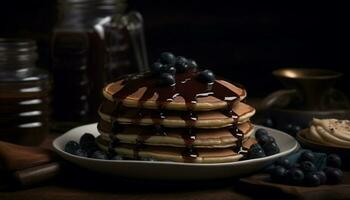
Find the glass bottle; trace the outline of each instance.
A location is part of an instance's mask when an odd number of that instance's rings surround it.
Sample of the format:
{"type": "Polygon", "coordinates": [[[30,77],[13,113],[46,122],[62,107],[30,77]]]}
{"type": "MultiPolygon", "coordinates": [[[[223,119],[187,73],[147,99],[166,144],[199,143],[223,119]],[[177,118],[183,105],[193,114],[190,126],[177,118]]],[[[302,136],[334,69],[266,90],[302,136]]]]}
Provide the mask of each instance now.
{"type": "Polygon", "coordinates": [[[133,73],[146,70],[146,65],[147,61],[144,42],[143,31],[143,24],[141,15],[136,12],[125,13],[127,5],[125,0],[66,0],[61,3],[60,9],[63,17],[61,22],[54,32],[52,43],[52,54],[53,62],[52,71],[54,79],[54,98],[53,102],[55,119],[59,121],[82,122],[97,120],[97,111],[101,101],[101,90],[105,84],[124,74],[133,73]]]}
{"type": "Polygon", "coordinates": [[[49,104],[50,100],[49,95],[51,87],[48,73],[42,69],[36,68],[37,55],[35,42],[31,40],[17,39],[0,39],[0,125],[0,140],[7,141],[24,145],[36,145],[41,143],[45,137],[49,127],[49,104]]]}

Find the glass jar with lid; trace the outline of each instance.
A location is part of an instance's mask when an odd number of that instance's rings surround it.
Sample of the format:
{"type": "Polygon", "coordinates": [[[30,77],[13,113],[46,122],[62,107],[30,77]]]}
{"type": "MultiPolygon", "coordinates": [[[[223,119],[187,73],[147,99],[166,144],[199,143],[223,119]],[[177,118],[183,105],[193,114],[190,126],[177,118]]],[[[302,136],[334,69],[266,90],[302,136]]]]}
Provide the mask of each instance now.
{"type": "Polygon", "coordinates": [[[54,81],[54,97],[53,101],[54,109],[54,116],[57,121],[74,122],[82,122],[97,120],[97,110],[101,100],[101,89],[105,84],[122,75],[146,70],[147,62],[143,32],[143,23],[141,15],[136,12],[132,12],[126,13],[127,3],[125,0],[67,0],[61,1],[60,10],[62,18],[61,22],[55,29],[52,41],[52,55],[53,63],[52,70],[54,81]]]}
{"type": "Polygon", "coordinates": [[[35,42],[31,40],[19,39],[0,39],[0,140],[26,145],[36,145],[42,142],[46,135],[49,129],[49,119],[50,107],[49,108],[51,84],[48,73],[44,70],[36,67],[37,55],[35,42]]]}

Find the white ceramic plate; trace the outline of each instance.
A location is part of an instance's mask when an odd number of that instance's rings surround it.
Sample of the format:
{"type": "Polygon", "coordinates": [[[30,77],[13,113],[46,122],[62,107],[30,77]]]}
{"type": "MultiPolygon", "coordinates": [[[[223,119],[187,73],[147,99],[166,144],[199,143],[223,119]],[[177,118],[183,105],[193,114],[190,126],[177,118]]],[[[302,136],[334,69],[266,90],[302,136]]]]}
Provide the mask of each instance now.
{"type": "Polygon", "coordinates": [[[81,167],[100,172],[125,177],[139,178],[146,179],[179,180],[200,180],[209,179],[224,178],[243,175],[255,172],[261,169],[265,166],[274,162],[277,158],[288,155],[299,148],[299,145],[295,139],[286,133],[277,130],[259,126],[255,126],[255,129],[260,128],[266,128],[275,139],[280,148],[281,152],[274,155],[262,158],[241,161],[228,163],[201,164],[199,163],[183,163],[159,161],[114,160],[103,160],[81,157],[73,155],[64,151],[64,145],[71,140],[78,141],[81,136],[85,133],[91,133],[96,136],[98,136],[97,125],[96,123],[82,126],[73,129],[60,136],[53,141],[53,146],[56,152],[65,159],[81,167]]]}

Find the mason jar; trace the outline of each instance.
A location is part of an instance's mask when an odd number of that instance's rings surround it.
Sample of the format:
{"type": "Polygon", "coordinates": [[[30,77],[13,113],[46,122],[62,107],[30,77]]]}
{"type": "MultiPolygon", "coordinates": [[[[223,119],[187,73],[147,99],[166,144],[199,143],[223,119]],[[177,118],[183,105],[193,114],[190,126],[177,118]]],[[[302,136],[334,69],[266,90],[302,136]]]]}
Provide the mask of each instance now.
{"type": "Polygon", "coordinates": [[[50,92],[51,88],[50,79],[48,73],[44,70],[36,67],[36,63],[38,56],[36,49],[36,44],[33,40],[17,39],[8,39],[0,38],[0,140],[7,141],[24,145],[39,145],[44,139],[49,130],[50,100],[50,92]]]}

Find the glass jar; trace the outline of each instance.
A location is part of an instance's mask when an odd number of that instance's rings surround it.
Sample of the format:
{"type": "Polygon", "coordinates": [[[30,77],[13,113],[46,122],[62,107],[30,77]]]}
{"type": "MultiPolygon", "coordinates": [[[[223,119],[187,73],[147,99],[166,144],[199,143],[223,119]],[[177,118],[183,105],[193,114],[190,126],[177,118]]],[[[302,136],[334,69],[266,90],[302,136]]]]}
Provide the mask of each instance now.
{"type": "Polygon", "coordinates": [[[143,33],[143,24],[141,15],[135,12],[125,13],[127,5],[125,0],[66,0],[61,2],[60,10],[63,17],[61,22],[54,32],[52,43],[52,51],[53,63],[52,70],[54,81],[54,97],[53,101],[54,111],[54,116],[57,121],[72,122],[84,122],[97,120],[97,111],[101,101],[101,91],[104,85],[109,82],[122,75],[146,70],[147,63],[143,33]]]}
{"type": "Polygon", "coordinates": [[[30,40],[16,39],[0,39],[0,126],[0,140],[7,141],[24,145],[36,145],[41,143],[45,137],[49,127],[49,104],[50,100],[49,96],[50,90],[50,80],[47,72],[42,69],[36,68],[37,55],[35,42],[30,40]]]}

